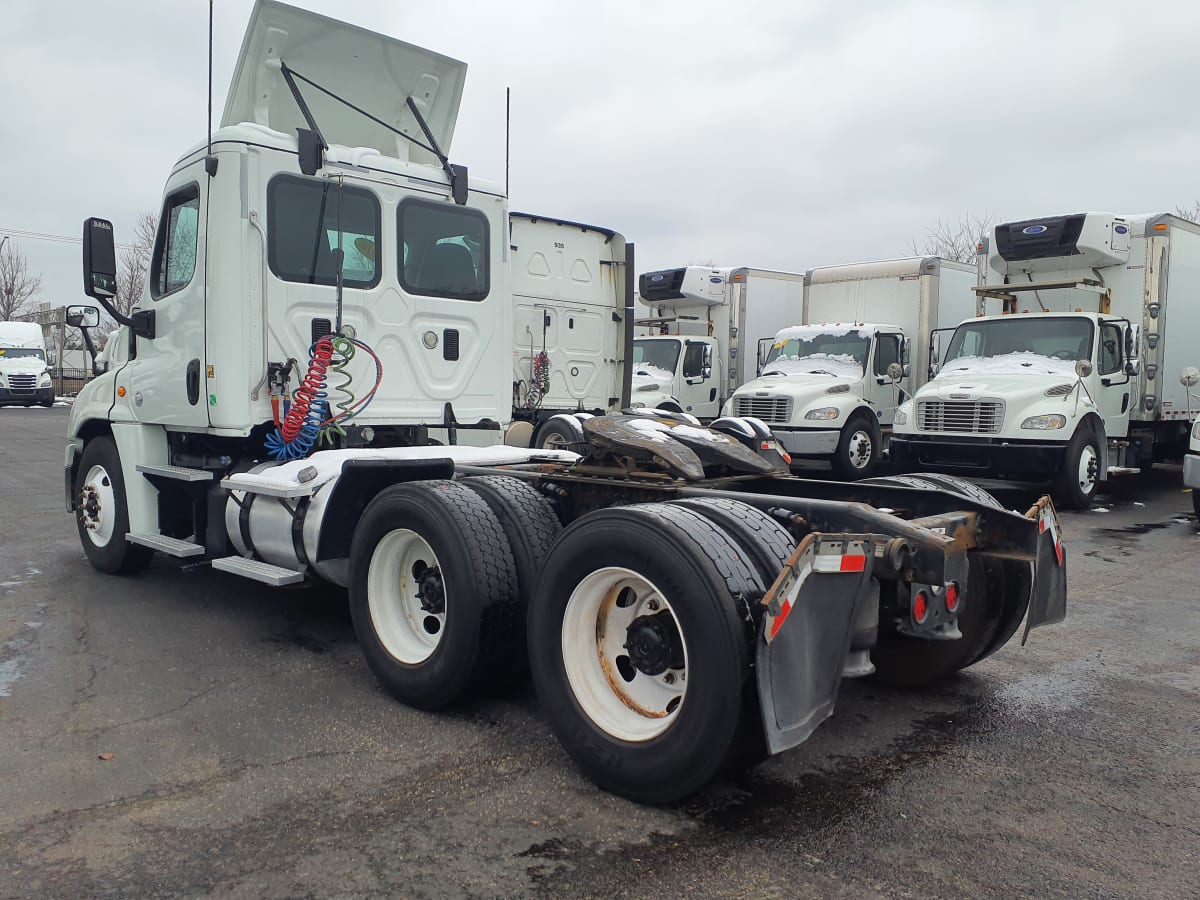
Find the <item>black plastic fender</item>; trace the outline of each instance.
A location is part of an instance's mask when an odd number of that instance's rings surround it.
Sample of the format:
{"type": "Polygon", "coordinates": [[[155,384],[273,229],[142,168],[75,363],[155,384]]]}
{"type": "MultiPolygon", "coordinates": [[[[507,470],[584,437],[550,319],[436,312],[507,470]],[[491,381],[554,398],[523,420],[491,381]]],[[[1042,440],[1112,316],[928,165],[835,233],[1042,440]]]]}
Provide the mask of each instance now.
{"type": "Polygon", "coordinates": [[[871,579],[876,544],[869,536],[812,533],[801,540],[788,563],[762,601],[766,608],[756,651],[756,678],[767,745],[772,755],[802,743],[832,714],[857,614],[876,588],[871,579]]]}
{"type": "Polygon", "coordinates": [[[1048,497],[1043,497],[1031,511],[1038,524],[1037,553],[1031,594],[1022,642],[1024,644],[1032,628],[1062,622],[1066,616],[1066,587],[1067,583],[1066,550],[1062,542],[1061,529],[1054,506],[1048,497]]]}

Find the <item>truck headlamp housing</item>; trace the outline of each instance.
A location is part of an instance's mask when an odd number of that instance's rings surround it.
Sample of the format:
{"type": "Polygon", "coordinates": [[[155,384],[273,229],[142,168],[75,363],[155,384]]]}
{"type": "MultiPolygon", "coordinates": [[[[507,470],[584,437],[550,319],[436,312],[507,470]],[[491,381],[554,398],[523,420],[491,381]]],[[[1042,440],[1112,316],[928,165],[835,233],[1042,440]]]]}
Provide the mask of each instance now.
{"type": "Polygon", "coordinates": [[[803,416],[807,420],[833,420],[838,418],[840,410],[836,407],[823,407],[810,410],[803,416]]]}
{"type": "Polygon", "coordinates": [[[1066,423],[1066,417],[1060,414],[1048,414],[1029,417],[1024,420],[1021,425],[1021,429],[1042,430],[1049,430],[1060,429],[1064,427],[1066,423]]]}
{"type": "Polygon", "coordinates": [[[894,425],[907,425],[908,416],[907,412],[902,408],[898,408],[894,416],[894,425]]]}
{"type": "Polygon", "coordinates": [[[39,377],[39,386],[50,386],[52,382],[49,372],[43,372],[39,377]]]}

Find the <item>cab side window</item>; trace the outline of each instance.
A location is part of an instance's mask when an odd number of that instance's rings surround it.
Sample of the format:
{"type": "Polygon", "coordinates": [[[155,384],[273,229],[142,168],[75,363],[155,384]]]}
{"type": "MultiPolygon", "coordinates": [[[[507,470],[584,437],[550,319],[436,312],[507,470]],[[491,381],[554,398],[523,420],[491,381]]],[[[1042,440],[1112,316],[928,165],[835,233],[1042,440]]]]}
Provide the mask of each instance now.
{"type": "Polygon", "coordinates": [[[1099,374],[1103,375],[1114,374],[1121,370],[1123,362],[1122,355],[1123,331],[1119,325],[1111,324],[1104,324],[1101,328],[1101,341],[1099,351],[1099,374]]]}
{"type": "Polygon", "coordinates": [[[879,376],[886,376],[888,368],[891,363],[900,363],[901,345],[900,335],[888,334],[879,334],[876,339],[875,374],[879,376]]]}
{"type": "Polygon", "coordinates": [[[699,342],[687,342],[683,364],[683,377],[688,378],[700,378],[703,374],[705,344],[699,342]]]}
{"type": "Polygon", "coordinates": [[[191,184],[173,193],[166,198],[158,226],[152,260],[151,295],[157,300],[182,288],[189,284],[195,272],[199,229],[199,185],[191,184]]]}

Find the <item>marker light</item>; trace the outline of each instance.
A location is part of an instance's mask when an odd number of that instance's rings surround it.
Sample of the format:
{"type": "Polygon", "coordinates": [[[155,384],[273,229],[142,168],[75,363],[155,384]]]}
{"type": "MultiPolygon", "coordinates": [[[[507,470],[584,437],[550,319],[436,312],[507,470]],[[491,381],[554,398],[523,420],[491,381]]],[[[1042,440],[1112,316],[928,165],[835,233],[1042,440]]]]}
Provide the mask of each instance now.
{"type": "Polygon", "coordinates": [[[914,621],[918,624],[924,623],[928,615],[928,600],[925,591],[919,591],[912,600],[912,616],[914,621]]]}
{"type": "Polygon", "coordinates": [[[952,582],[945,589],[944,600],[946,608],[949,613],[954,613],[958,607],[959,603],[959,593],[956,583],[952,582]]]}
{"type": "Polygon", "coordinates": [[[1153,227],[1155,231],[1162,231],[1164,232],[1168,230],[1169,226],[1163,223],[1155,224],[1153,227]]]}

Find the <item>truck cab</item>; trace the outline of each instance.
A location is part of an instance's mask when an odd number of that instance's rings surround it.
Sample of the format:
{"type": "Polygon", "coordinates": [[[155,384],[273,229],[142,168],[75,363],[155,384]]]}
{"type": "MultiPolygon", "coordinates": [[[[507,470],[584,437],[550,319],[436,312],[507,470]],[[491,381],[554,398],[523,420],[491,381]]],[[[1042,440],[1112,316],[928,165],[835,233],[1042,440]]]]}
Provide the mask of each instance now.
{"type": "Polygon", "coordinates": [[[685,412],[702,419],[714,419],[721,413],[717,386],[723,383],[722,362],[716,338],[680,336],[637,337],[634,341],[634,359],[632,379],[631,404],[634,408],[655,408],[671,412],[685,412]]]}
{"type": "Polygon", "coordinates": [[[897,406],[905,398],[902,386],[908,352],[908,340],[899,328],[887,325],[861,323],[793,326],[777,332],[758,377],[737,389],[724,410],[726,415],[756,417],[767,423],[793,459],[830,459],[835,472],[844,477],[861,478],[873,472],[881,456],[885,429],[890,429],[897,406]]]}
{"type": "Polygon", "coordinates": [[[0,322],[0,405],[18,405],[31,406],[35,404],[50,407],[54,402],[54,391],[47,365],[47,359],[42,327],[36,323],[22,322],[0,322]]]}

